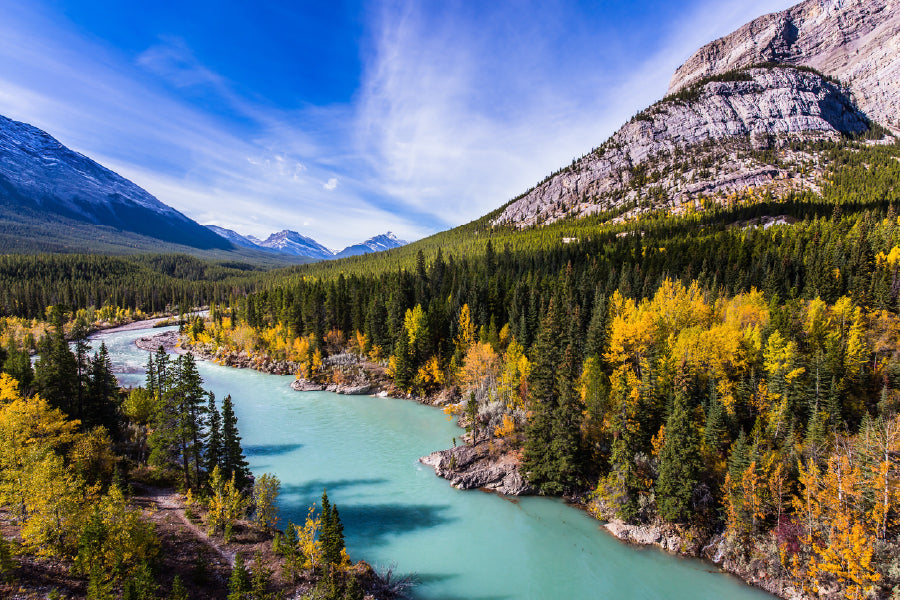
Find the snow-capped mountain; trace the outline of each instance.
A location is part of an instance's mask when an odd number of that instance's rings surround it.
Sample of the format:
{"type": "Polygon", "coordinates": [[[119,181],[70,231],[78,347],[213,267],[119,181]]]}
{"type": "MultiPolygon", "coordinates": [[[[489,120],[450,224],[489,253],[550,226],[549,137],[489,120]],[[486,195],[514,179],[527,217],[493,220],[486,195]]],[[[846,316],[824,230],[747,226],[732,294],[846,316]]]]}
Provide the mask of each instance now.
{"type": "Polygon", "coordinates": [[[399,238],[393,233],[389,231],[384,234],[377,235],[363,242],[349,246],[335,255],[335,258],[341,258],[386,250],[402,246],[408,244],[408,242],[399,238]]]}
{"type": "Polygon", "coordinates": [[[244,236],[232,230],[214,225],[205,225],[206,228],[229,241],[236,246],[266,251],[271,249],[260,246],[261,242],[252,236],[244,236]]]}
{"type": "Polygon", "coordinates": [[[107,226],[126,232],[136,233],[160,240],[202,249],[231,249],[231,244],[162,202],[137,185],[85,156],[66,147],[47,133],[33,126],[0,116],[0,203],[14,210],[32,213],[38,218],[50,219],[59,216],[93,225],[107,226]]]}
{"type": "Polygon", "coordinates": [[[273,249],[281,253],[286,254],[323,259],[329,259],[334,257],[334,252],[321,244],[310,238],[290,230],[283,230],[269,236],[266,240],[259,242],[259,245],[265,248],[273,249]]]}
{"type": "Polygon", "coordinates": [[[408,242],[399,238],[391,231],[373,237],[363,242],[349,246],[343,250],[336,253],[314,240],[291,230],[285,230],[271,235],[265,240],[261,240],[252,235],[243,235],[233,230],[213,225],[205,225],[209,229],[237,246],[281,254],[296,256],[304,256],[319,259],[328,259],[341,258],[386,250],[406,245],[408,242]]]}

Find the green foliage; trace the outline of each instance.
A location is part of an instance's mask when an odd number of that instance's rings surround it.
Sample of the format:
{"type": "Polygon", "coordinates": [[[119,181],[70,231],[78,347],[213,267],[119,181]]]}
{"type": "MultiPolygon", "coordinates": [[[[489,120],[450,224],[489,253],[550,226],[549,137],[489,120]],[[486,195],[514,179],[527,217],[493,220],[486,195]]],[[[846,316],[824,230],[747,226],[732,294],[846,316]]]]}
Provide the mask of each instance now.
{"type": "Polygon", "coordinates": [[[11,337],[5,351],[5,358],[2,363],[2,367],[1,371],[8,374],[19,382],[19,389],[20,393],[27,395],[32,386],[34,379],[34,372],[28,352],[24,348],[20,348],[11,337]]]}
{"type": "Polygon", "coordinates": [[[154,559],[159,547],[154,526],[141,518],[139,511],[127,507],[121,491],[114,486],[94,510],[83,525],[78,538],[77,553],[74,564],[74,571],[89,576],[99,590],[104,590],[125,581],[134,580],[136,585],[146,579],[147,561],[154,559]]]}
{"type": "Polygon", "coordinates": [[[11,542],[1,535],[0,536],[0,582],[12,582],[15,566],[12,556],[13,555],[11,542]]]}
{"type": "MultiPolygon", "coordinates": [[[[158,586],[154,579],[152,570],[148,561],[145,560],[140,562],[138,568],[125,581],[122,588],[122,600],[155,600],[157,597],[158,586]]],[[[173,582],[173,595],[169,596],[174,600],[175,582],[173,582]]],[[[181,600],[187,596],[183,595],[176,600],[181,600]]]]}
{"type": "Polygon", "coordinates": [[[40,254],[34,255],[0,254],[0,313],[43,318],[45,307],[57,304],[83,308],[108,305],[126,308],[138,308],[147,313],[161,312],[175,306],[191,307],[226,301],[232,293],[243,293],[253,289],[261,271],[252,266],[233,264],[226,266],[183,255],[149,255],[126,257],[68,254],[40,254]]]}
{"type": "Polygon", "coordinates": [[[263,563],[261,554],[257,553],[255,557],[252,573],[251,590],[251,597],[255,600],[271,600],[275,598],[275,594],[269,591],[271,583],[271,572],[263,563]]]}
{"type": "Polygon", "coordinates": [[[251,586],[250,573],[245,565],[242,555],[238,552],[235,557],[234,565],[232,569],[228,584],[229,595],[227,600],[244,600],[249,592],[251,592],[251,586]]]}
{"type": "Polygon", "coordinates": [[[155,409],[155,399],[151,392],[145,388],[138,387],[131,390],[126,397],[122,405],[122,410],[126,417],[135,423],[145,426],[151,423],[155,409]]]}
{"type": "Polygon", "coordinates": [[[326,489],[322,496],[321,528],[319,536],[322,549],[322,558],[324,563],[328,565],[339,565],[342,560],[342,554],[344,550],[344,541],[343,528],[337,507],[330,504],[326,489]]]}
{"type": "Polygon", "coordinates": [[[280,481],[275,475],[268,473],[264,473],[255,479],[252,493],[253,513],[254,522],[259,526],[267,530],[273,528],[277,520],[278,508],[276,503],[280,488],[280,481]]]}
{"type": "Polygon", "coordinates": [[[234,412],[231,396],[227,395],[223,400],[222,415],[222,445],[221,466],[225,477],[233,477],[238,489],[246,489],[250,479],[250,471],[241,446],[241,440],[237,426],[237,418],[234,412]]]}
{"type": "Polygon", "coordinates": [[[284,534],[276,533],[273,543],[273,551],[285,558],[282,576],[289,581],[296,581],[307,562],[307,558],[299,546],[298,529],[293,523],[289,522],[285,530],[284,534]]]}
{"type": "Polygon", "coordinates": [[[682,391],[676,394],[673,409],[667,421],[665,431],[665,441],[659,457],[659,476],[655,487],[659,513],[665,520],[676,521],[687,518],[692,512],[691,499],[701,473],[700,450],[700,440],[697,428],[693,422],[687,404],[687,399],[682,391]]]}
{"type": "Polygon", "coordinates": [[[551,302],[533,350],[534,362],[530,380],[532,417],[528,424],[522,465],[529,481],[543,493],[558,495],[575,489],[583,475],[582,452],[580,436],[581,412],[576,406],[578,401],[574,387],[577,376],[574,340],[566,338],[567,323],[575,316],[563,314],[563,299],[555,297],[551,302]]]}
{"type": "Polygon", "coordinates": [[[188,591],[181,580],[180,576],[176,575],[172,582],[171,590],[167,600],[188,600],[189,596],[188,591]]]}
{"type": "Polygon", "coordinates": [[[206,438],[208,393],[203,389],[202,382],[191,354],[180,355],[172,365],[167,356],[158,352],[155,364],[151,356],[148,366],[148,388],[156,397],[156,407],[153,421],[154,427],[149,439],[151,448],[150,463],[165,469],[177,469],[181,471],[184,489],[198,489],[204,478],[203,454],[206,438]]]}

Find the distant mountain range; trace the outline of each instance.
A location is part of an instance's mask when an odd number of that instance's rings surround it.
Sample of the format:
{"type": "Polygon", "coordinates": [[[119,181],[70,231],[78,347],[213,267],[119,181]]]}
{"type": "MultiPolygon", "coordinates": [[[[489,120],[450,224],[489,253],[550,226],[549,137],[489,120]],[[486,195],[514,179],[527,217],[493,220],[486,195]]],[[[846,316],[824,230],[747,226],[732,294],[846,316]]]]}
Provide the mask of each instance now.
{"type": "Polygon", "coordinates": [[[363,242],[349,246],[335,255],[335,258],[340,258],[377,252],[406,245],[408,242],[399,238],[393,233],[389,231],[384,234],[377,235],[363,242]]]}
{"type": "Polygon", "coordinates": [[[284,255],[309,257],[323,260],[341,258],[386,250],[406,245],[408,242],[399,238],[391,232],[378,235],[359,243],[347,247],[339,252],[335,252],[314,240],[291,230],[284,230],[272,234],[265,240],[261,240],[251,235],[244,236],[232,230],[213,225],[206,225],[208,229],[231,242],[237,246],[284,255]]]}
{"type": "MultiPolygon", "coordinates": [[[[203,250],[232,248],[228,242],[160,201],[138,186],[85,156],[66,147],[47,133],[30,125],[0,116],[0,229],[5,235],[12,223],[21,228],[25,218],[32,227],[42,221],[62,218],[67,221],[103,227],[203,250]],[[17,218],[8,220],[4,217],[11,213],[17,218]]],[[[55,227],[60,235],[65,235],[63,228],[55,227]]]]}
{"type": "Polygon", "coordinates": [[[337,253],[317,242],[294,231],[284,230],[261,240],[216,226],[204,227],[162,202],[140,187],[87,157],[66,147],[47,133],[31,125],[0,116],[0,252],[101,252],[115,254],[141,252],[185,252],[209,258],[236,258],[285,264],[349,256],[382,250],[406,244],[391,233],[380,235],[337,253]]]}

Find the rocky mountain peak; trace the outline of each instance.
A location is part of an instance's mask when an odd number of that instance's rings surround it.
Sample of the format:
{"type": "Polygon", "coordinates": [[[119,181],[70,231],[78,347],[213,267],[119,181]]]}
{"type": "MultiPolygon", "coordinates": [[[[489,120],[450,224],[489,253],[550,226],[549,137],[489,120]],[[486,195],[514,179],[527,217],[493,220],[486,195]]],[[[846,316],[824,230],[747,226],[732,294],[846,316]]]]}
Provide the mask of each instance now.
{"type": "MultiPolygon", "coordinates": [[[[519,227],[551,222],[568,217],[581,217],[608,211],[620,211],[631,207],[637,212],[661,207],[663,203],[676,210],[719,192],[729,193],[756,186],[814,187],[814,180],[793,179],[789,164],[793,157],[787,153],[777,166],[770,163],[761,151],[789,145],[791,140],[836,139],[844,135],[864,133],[869,127],[868,120],[833,81],[805,68],[753,68],[694,82],[635,116],[599,148],[554,175],[505,207],[493,224],[512,224],[519,227]]],[[[794,153],[796,161],[810,160],[794,153]]]]}
{"type": "Polygon", "coordinates": [[[756,64],[770,62],[811,67],[848,85],[856,105],[872,119],[900,132],[900,0],[806,0],[789,9],[757,18],[728,35],[703,46],[676,71],[670,82],[669,93],[674,93],[707,76],[719,74],[756,64]]]}

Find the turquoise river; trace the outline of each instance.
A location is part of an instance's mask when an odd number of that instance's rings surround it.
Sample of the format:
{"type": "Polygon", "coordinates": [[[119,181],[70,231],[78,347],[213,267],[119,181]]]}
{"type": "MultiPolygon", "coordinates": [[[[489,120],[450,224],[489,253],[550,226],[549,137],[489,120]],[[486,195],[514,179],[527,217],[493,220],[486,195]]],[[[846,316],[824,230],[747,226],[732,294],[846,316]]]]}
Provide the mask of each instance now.
{"type": "MultiPolygon", "coordinates": [[[[404,400],[363,396],[345,396],[324,392],[294,392],[288,387],[292,378],[197,362],[206,387],[220,400],[227,394],[232,394],[246,456],[254,473],[272,472],[281,480],[280,517],[302,523],[307,507],[320,499],[324,487],[340,510],[350,558],[365,560],[377,568],[394,567],[396,573],[415,573],[414,598],[423,600],[624,599],[759,599],[772,597],[718,571],[712,564],[674,557],[656,549],[627,546],[605,532],[598,521],[558,500],[534,497],[510,499],[478,491],[459,491],[416,460],[435,450],[447,448],[461,432],[440,410],[404,400]]],[[[143,385],[147,353],[134,346],[133,340],[149,333],[145,330],[95,334],[94,347],[105,341],[122,386],[143,385]]]]}

